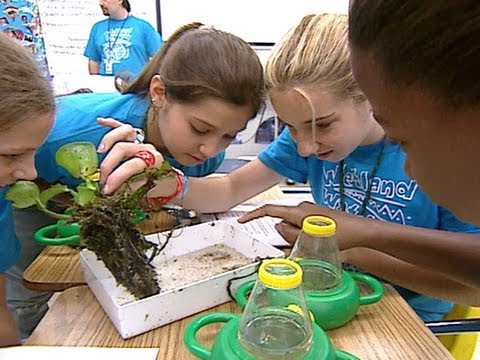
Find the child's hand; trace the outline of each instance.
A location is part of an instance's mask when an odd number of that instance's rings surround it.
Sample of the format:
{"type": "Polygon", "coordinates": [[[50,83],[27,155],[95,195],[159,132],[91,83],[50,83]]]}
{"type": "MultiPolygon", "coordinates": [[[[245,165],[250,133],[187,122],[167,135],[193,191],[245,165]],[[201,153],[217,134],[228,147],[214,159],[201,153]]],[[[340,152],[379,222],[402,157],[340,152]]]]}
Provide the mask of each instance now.
{"type": "MultiPolygon", "coordinates": [[[[100,165],[100,180],[104,185],[103,190],[103,194],[108,195],[112,193],[128,180],[133,175],[143,172],[146,168],[151,166],[156,167],[160,167],[164,160],[162,154],[156,150],[154,146],[150,144],[138,144],[131,142],[117,142],[111,149],[100,165]]],[[[144,184],[140,183],[132,187],[138,187],[144,184]]]]}
{"type": "Polygon", "coordinates": [[[109,151],[115,143],[122,141],[132,142],[139,143],[143,142],[143,131],[141,129],[135,128],[129,124],[125,124],[119,121],[112,118],[97,118],[97,121],[100,125],[105,126],[112,128],[103,138],[97,149],[98,153],[105,153],[109,151]],[[140,136],[142,139],[139,139],[140,136]]]}
{"type": "Polygon", "coordinates": [[[277,217],[283,220],[274,226],[276,229],[283,238],[292,245],[294,244],[301,230],[301,225],[303,218],[309,215],[308,213],[303,214],[305,210],[297,206],[265,205],[246,214],[239,218],[237,222],[243,223],[265,216],[277,217]]]}
{"type": "Polygon", "coordinates": [[[275,226],[277,230],[288,242],[293,243],[298,235],[304,218],[310,215],[319,215],[328,216],[335,220],[337,224],[337,229],[336,236],[341,250],[359,246],[359,240],[365,237],[361,235],[367,234],[372,227],[369,223],[375,220],[373,220],[350,214],[339,210],[335,210],[320,206],[310,202],[303,202],[296,206],[265,205],[246,214],[238,219],[239,223],[244,223],[254,219],[266,216],[277,217],[283,220],[275,226]]]}
{"type": "MultiPolygon", "coordinates": [[[[160,167],[164,160],[162,155],[152,144],[143,144],[143,132],[139,129],[133,127],[129,124],[125,124],[112,118],[97,118],[99,124],[113,128],[103,138],[97,150],[100,153],[108,153],[100,165],[100,182],[104,184],[103,191],[105,195],[111,194],[133,175],[140,173],[148,166],[160,167]]],[[[135,184],[134,186],[140,186],[144,184],[135,184]]]]}

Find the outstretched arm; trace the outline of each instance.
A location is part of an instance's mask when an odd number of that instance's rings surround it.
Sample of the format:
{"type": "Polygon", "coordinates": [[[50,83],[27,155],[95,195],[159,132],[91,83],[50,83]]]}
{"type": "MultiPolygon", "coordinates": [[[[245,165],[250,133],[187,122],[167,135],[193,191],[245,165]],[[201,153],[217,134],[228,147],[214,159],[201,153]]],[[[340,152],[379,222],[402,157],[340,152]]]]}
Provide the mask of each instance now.
{"type": "Polygon", "coordinates": [[[264,191],[277,184],[282,180],[282,176],[270,169],[257,159],[246,164],[225,176],[218,176],[203,178],[190,178],[190,189],[185,196],[179,203],[184,207],[194,209],[204,213],[221,212],[226,211],[246,200],[264,191]]]}
{"type": "MultiPolygon", "coordinates": [[[[258,209],[242,217],[239,221],[244,222],[263,216],[272,216],[281,218],[289,226],[291,238],[294,228],[300,229],[303,218],[311,214],[325,215],[334,218],[337,223],[337,237],[340,249],[367,248],[389,255],[405,262],[439,274],[446,278],[475,290],[464,300],[472,305],[480,305],[480,235],[469,234],[428,229],[391,223],[369,219],[322,207],[309,203],[303,203],[296,207],[274,206],[269,205],[258,209]]],[[[449,290],[445,288],[444,298],[449,294],[449,290]]]]}
{"type": "MultiPolygon", "coordinates": [[[[176,200],[179,205],[205,213],[219,212],[226,211],[238,204],[262,192],[279,183],[283,177],[269,168],[258,159],[252,161],[229,174],[225,176],[216,176],[200,178],[189,178],[189,191],[181,198],[176,200]]],[[[134,143],[135,137],[135,130],[132,126],[110,118],[98,118],[99,124],[112,128],[104,137],[99,146],[98,151],[102,153],[108,153],[101,165],[101,180],[105,185],[103,190],[106,195],[111,194],[117,189],[131,176],[144,170],[146,164],[138,159],[132,158],[138,151],[149,150],[155,157],[155,166],[160,166],[164,157],[150,144],[141,144],[134,143]],[[123,161],[122,165],[118,166],[123,161]]],[[[149,191],[147,195],[152,198],[167,196],[175,192],[177,185],[175,179],[166,179],[158,182],[156,186],[149,191]]]]}
{"type": "Polygon", "coordinates": [[[366,248],[351,248],[342,252],[341,255],[343,261],[356,266],[376,276],[393,283],[416,292],[438,298],[441,298],[462,304],[470,304],[480,300],[479,298],[480,292],[476,289],[453,280],[439,273],[405,262],[394,257],[378,251],[366,248]]]}

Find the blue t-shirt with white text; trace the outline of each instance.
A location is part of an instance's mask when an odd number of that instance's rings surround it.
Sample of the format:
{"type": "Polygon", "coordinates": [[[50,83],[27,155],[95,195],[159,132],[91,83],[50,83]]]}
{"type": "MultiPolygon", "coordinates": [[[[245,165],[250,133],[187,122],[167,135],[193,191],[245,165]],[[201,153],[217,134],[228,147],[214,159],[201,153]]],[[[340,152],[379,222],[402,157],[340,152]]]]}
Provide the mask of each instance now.
{"type": "Polygon", "coordinates": [[[129,16],[125,19],[121,20],[117,20],[109,18],[98,22],[92,27],[86,48],[83,55],[90,59],[100,63],[99,75],[114,75],[120,71],[130,71],[134,76],[138,75],[149,60],[157,51],[163,43],[159,33],[153,28],[151,24],[134,16],[129,16]],[[109,62],[112,68],[109,70],[109,62]]]}
{"type": "MultiPolygon", "coordinates": [[[[419,187],[416,181],[410,179],[403,170],[406,156],[399,146],[387,140],[370,145],[358,147],[344,160],[344,199],[346,212],[353,214],[360,214],[369,184],[372,170],[383,147],[381,161],[372,183],[370,199],[366,207],[365,217],[406,225],[449,231],[471,233],[480,233],[480,228],[460,221],[450,211],[433,203],[419,187]]],[[[339,164],[320,160],[313,155],[306,157],[299,156],[296,144],[287,128],[281,134],[266,150],[259,155],[259,159],[268,167],[280,174],[297,182],[304,183],[308,181],[311,187],[315,203],[334,209],[341,210],[339,164]]],[[[452,303],[413,292],[396,286],[400,293],[424,321],[438,320],[453,307],[452,303]]]]}

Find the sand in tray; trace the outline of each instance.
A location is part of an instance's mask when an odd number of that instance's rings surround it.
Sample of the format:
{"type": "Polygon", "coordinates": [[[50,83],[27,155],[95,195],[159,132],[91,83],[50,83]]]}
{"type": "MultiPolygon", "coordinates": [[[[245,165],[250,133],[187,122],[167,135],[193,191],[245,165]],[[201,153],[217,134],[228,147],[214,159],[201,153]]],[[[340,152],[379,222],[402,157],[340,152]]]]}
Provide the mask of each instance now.
{"type": "Polygon", "coordinates": [[[161,292],[168,291],[177,288],[227,272],[255,262],[253,259],[248,258],[234,249],[223,244],[217,244],[212,246],[174,258],[169,259],[156,265],[158,268],[157,270],[161,292]]]}

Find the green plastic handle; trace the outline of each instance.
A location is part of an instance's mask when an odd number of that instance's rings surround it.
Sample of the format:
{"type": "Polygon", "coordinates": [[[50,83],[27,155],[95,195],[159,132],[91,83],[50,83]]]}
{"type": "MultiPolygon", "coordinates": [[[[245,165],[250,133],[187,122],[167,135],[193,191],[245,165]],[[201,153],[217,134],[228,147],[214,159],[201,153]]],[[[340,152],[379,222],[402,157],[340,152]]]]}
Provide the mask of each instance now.
{"type": "Polygon", "coordinates": [[[359,360],[361,359],[347,352],[340,350],[335,350],[336,359],[339,360],[359,360]]]}
{"type": "Polygon", "coordinates": [[[187,327],[185,331],[184,338],[184,343],[191,353],[201,359],[207,360],[211,358],[211,350],[203,346],[197,341],[196,336],[197,332],[203,327],[209,324],[219,322],[223,322],[225,323],[235,318],[237,315],[230,313],[215,312],[217,313],[210,313],[200,316],[191,322],[187,327]]]}
{"type": "Polygon", "coordinates": [[[48,234],[53,233],[58,234],[59,225],[57,221],[57,223],[51,225],[45,226],[36,231],[34,237],[37,242],[44,245],[65,245],[80,246],[80,237],[78,234],[78,230],[74,230],[75,225],[72,224],[68,225],[63,224],[59,226],[72,226],[72,235],[68,236],[60,237],[49,237],[48,234]]]}
{"type": "Polygon", "coordinates": [[[248,301],[248,297],[254,286],[256,281],[255,280],[251,280],[244,283],[239,287],[234,295],[235,300],[238,305],[243,309],[244,309],[248,301]]]}
{"type": "Polygon", "coordinates": [[[365,305],[374,303],[378,301],[383,297],[384,293],[384,289],[382,284],[378,280],[371,276],[366,274],[355,272],[348,272],[355,280],[363,283],[368,286],[372,289],[371,293],[365,295],[361,295],[359,299],[359,305],[365,305]]]}

